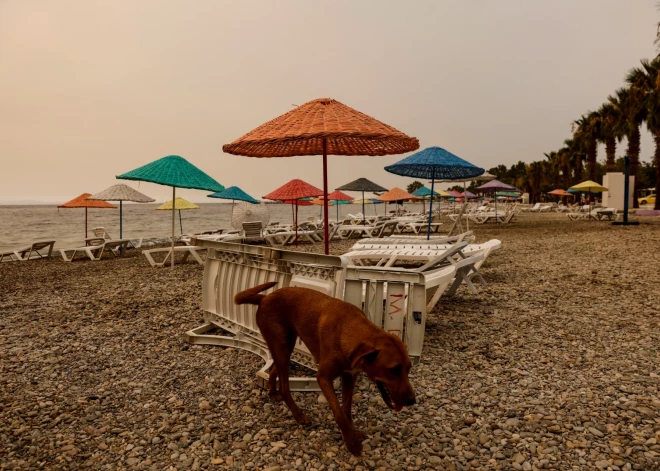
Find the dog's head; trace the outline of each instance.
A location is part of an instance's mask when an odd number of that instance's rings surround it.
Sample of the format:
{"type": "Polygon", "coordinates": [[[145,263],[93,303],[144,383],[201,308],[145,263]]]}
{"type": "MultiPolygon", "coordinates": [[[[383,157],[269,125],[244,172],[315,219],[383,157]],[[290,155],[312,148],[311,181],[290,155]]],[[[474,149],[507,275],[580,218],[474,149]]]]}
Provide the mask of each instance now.
{"type": "Polygon", "coordinates": [[[351,368],[364,371],[367,375],[377,386],[386,405],[398,412],[405,406],[410,406],[416,403],[415,394],[409,380],[409,372],[412,366],[406,347],[398,337],[383,332],[383,334],[365,341],[359,345],[350,355],[351,368]]]}

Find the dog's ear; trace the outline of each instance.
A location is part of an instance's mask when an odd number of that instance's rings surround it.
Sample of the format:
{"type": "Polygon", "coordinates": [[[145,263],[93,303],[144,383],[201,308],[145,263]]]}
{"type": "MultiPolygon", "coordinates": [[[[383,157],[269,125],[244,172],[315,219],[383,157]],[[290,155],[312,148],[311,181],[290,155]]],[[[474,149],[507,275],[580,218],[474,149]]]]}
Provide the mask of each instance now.
{"type": "Polygon", "coordinates": [[[352,369],[358,367],[361,361],[368,363],[372,362],[378,357],[379,351],[375,346],[364,343],[362,343],[350,354],[349,359],[352,369]]]}

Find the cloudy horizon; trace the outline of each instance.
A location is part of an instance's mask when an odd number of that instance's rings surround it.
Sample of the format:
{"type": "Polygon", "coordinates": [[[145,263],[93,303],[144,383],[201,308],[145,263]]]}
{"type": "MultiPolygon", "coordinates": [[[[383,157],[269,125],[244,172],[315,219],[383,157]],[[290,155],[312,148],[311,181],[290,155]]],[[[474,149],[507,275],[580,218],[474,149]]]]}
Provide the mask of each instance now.
{"type": "MultiPolygon", "coordinates": [[[[183,156],[225,186],[238,186],[257,199],[295,177],[322,186],[321,157],[258,159],[223,154],[222,147],[261,124],[315,97],[331,97],[419,139],[422,148],[438,145],[483,168],[543,159],[543,153],[557,150],[570,135],[571,122],[589,110],[597,109],[622,83],[627,70],[657,53],[653,44],[659,15],[655,0],[624,2],[616,0],[558,0],[552,3],[517,0],[478,3],[453,1],[421,2],[330,1],[234,2],[199,0],[193,3],[121,0],[111,3],[62,0],[55,2],[0,1],[0,145],[4,177],[0,192],[0,204],[15,201],[64,202],[84,192],[96,193],[118,182],[115,176],[172,153],[183,156]]],[[[405,188],[413,179],[391,175],[382,169],[409,154],[380,157],[329,156],[329,185],[332,189],[362,176],[385,186],[405,188]]],[[[170,188],[142,182],[138,189],[161,202],[171,198],[170,188]]],[[[178,189],[177,194],[193,201],[209,202],[205,192],[178,189]]],[[[648,161],[653,151],[652,140],[644,129],[641,158],[648,161]]],[[[625,140],[618,145],[617,157],[625,152],[625,140]]]]}

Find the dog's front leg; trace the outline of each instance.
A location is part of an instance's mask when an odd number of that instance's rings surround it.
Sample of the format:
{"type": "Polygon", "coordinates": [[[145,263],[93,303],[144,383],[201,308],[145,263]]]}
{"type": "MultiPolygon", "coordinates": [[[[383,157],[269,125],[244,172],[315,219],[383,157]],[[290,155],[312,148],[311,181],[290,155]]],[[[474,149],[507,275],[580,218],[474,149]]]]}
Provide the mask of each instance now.
{"type": "Polygon", "coordinates": [[[341,377],[342,389],[342,410],[348,419],[348,420],[352,422],[352,412],[351,408],[354,389],[357,377],[357,374],[347,373],[342,373],[341,377]]]}
{"type": "Polygon", "coordinates": [[[364,438],[363,434],[354,427],[352,422],[344,413],[341,408],[333,386],[333,379],[339,375],[324,374],[323,368],[321,366],[317,373],[317,381],[332,410],[333,414],[342,434],[343,439],[349,451],[356,456],[360,456],[362,449],[362,442],[364,438]]]}

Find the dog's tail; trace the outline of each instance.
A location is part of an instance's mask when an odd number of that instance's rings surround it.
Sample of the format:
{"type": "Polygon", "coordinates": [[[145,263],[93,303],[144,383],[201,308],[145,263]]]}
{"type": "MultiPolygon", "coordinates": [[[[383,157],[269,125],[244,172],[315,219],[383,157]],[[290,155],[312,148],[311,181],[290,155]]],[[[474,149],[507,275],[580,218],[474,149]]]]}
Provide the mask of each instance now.
{"type": "Polygon", "coordinates": [[[259,293],[268,289],[278,284],[277,282],[268,282],[243,291],[235,295],[234,301],[236,305],[247,304],[259,305],[263,299],[267,295],[259,294],[259,293]]]}

